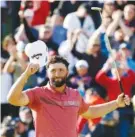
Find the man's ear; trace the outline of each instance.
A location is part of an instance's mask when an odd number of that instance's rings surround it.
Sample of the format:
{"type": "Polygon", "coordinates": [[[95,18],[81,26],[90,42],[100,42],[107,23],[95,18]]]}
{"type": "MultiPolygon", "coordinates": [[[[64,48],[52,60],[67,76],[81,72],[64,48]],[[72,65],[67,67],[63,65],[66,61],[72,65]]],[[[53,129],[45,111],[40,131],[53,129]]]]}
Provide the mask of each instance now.
{"type": "Polygon", "coordinates": [[[46,69],[46,75],[48,78],[49,71],[50,70],[46,69]]]}

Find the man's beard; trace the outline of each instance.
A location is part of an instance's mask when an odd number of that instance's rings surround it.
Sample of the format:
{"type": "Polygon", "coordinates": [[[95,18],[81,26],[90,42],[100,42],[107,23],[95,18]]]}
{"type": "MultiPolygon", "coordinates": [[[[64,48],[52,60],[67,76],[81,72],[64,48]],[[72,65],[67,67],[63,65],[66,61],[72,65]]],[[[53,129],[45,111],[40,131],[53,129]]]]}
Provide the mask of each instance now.
{"type": "MultiPolygon", "coordinates": [[[[63,78],[60,78],[61,80],[58,80],[58,81],[56,80],[57,78],[53,78],[50,80],[51,85],[55,87],[60,87],[63,86],[66,83],[66,77],[63,78]]],[[[59,79],[59,78],[58,78],[59,79]]]]}

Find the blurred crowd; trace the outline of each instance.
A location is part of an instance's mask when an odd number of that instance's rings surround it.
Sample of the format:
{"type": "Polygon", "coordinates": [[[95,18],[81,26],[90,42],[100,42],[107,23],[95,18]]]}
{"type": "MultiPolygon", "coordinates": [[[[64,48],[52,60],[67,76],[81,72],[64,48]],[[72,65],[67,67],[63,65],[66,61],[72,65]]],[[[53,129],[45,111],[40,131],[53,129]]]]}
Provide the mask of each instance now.
{"type": "MultiPolygon", "coordinates": [[[[29,62],[29,60],[24,51],[26,44],[33,42],[39,39],[45,42],[49,50],[49,56],[58,55],[65,57],[70,64],[69,67],[69,75],[67,81],[67,85],[73,88],[77,88],[80,94],[89,105],[101,104],[116,99],[121,92],[117,77],[117,73],[114,66],[114,60],[116,61],[116,65],[121,79],[124,91],[131,99],[131,105],[108,114],[102,118],[86,120],[80,116],[78,117],[77,130],[79,137],[135,137],[135,2],[133,1],[122,0],[80,1],[75,0],[65,1],[57,1],[53,0],[43,1],[26,0],[18,1],[3,1],[1,3],[1,34],[2,38],[1,45],[1,56],[0,60],[1,68],[1,123],[2,121],[0,133],[2,137],[34,137],[34,129],[31,111],[28,107],[15,107],[9,104],[8,103],[6,97],[12,85],[23,72],[26,68],[29,62]],[[6,20],[10,17],[11,19],[11,32],[5,36],[3,32],[6,32],[6,20]],[[113,50],[111,52],[114,57],[113,60],[110,56],[110,53],[106,47],[108,43],[107,36],[113,50]],[[100,12],[91,10],[91,7],[100,7],[102,10],[102,20],[99,13],[100,12]]],[[[38,86],[44,86],[48,81],[45,67],[42,67],[36,74],[32,75],[25,86],[24,90],[38,86]]]]}

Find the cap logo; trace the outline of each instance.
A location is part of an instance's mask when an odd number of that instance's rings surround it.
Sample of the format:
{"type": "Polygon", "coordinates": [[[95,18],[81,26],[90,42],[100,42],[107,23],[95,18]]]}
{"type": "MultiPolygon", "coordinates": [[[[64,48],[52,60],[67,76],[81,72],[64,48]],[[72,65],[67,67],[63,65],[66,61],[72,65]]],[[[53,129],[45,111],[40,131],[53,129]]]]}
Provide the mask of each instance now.
{"type": "Polygon", "coordinates": [[[38,53],[40,54],[34,54],[32,57],[31,55],[32,60],[34,58],[39,59],[40,56],[42,56],[42,53],[38,53]]]}

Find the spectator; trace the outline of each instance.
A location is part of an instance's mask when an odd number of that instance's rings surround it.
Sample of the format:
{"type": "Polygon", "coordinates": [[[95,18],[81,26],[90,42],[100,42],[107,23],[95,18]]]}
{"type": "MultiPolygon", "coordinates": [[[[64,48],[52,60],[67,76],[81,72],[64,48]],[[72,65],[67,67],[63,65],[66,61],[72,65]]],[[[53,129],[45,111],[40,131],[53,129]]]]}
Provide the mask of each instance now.
{"type": "MultiPolygon", "coordinates": [[[[80,135],[84,134],[82,135],[86,134],[85,135],[89,133],[90,134],[92,135],[93,132],[96,132],[94,131],[98,123],[100,122],[101,118],[92,119],[88,119],[88,120],[80,116],[78,119],[77,127],[78,133],[82,134],[80,135]],[[87,124],[88,121],[88,126],[87,124]]],[[[85,102],[86,102],[90,105],[93,105],[105,103],[105,100],[100,96],[99,91],[97,93],[97,89],[93,88],[90,88],[86,90],[85,97],[84,96],[85,102]]]]}
{"type": "Polygon", "coordinates": [[[62,41],[63,43],[64,39],[65,41],[67,37],[67,32],[65,28],[63,26],[63,17],[58,13],[57,13],[53,14],[53,16],[51,18],[53,28],[53,32],[52,37],[53,40],[56,44],[60,45],[62,41]]]}
{"type": "Polygon", "coordinates": [[[131,4],[127,5],[126,5],[124,9],[124,18],[122,18],[122,13],[123,15],[122,11],[118,10],[114,12],[113,13],[112,15],[113,21],[110,25],[109,29],[108,27],[109,31],[108,29],[109,32],[107,33],[112,34],[113,34],[117,27],[120,27],[122,30],[125,36],[125,40],[127,41],[131,40],[130,39],[133,35],[135,31],[135,18],[134,20],[135,16],[135,6],[131,4]]]}
{"type": "Polygon", "coordinates": [[[35,1],[33,0],[33,6],[34,14],[32,22],[32,26],[40,25],[45,24],[48,14],[49,16],[50,9],[50,5],[48,1],[44,1],[40,0],[41,1],[35,1]]]}
{"type": "Polygon", "coordinates": [[[8,34],[10,35],[6,35],[3,40],[2,47],[3,50],[6,51],[6,55],[7,54],[5,58],[8,58],[9,56],[10,51],[12,47],[12,46],[16,44],[16,42],[12,34],[8,34]]]}
{"type": "Polygon", "coordinates": [[[18,29],[17,33],[15,34],[15,38],[17,42],[22,41],[26,43],[35,41],[37,40],[39,36],[38,35],[38,31],[34,28],[32,26],[32,21],[34,13],[31,9],[28,9],[24,11],[25,12],[21,14],[20,17],[23,21],[23,22],[18,29]]]}
{"type": "Polygon", "coordinates": [[[36,1],[32,0],[30,1],[22,1],[21,3],[20,12],[22,12],[27,9],[32,9],[34,12],[32,22],[32,26],[36,26],[40,25],[45,24],[48,14],[49,16],[50,9],[50,5],[48,1],[41,1],[43,0],[36,1]],[[44,10],[45,9],[47,10],[44,10]]]}
{"type": "Polygon", "coordinates": [[[131,33],[135,33],[135,5],[129,4],[125,6],[124,11],[124,21],[126,26],[130,28],[126,28],[128,29],[130,29],[128,30],[133,32],[131,33]]]}
{"type": "Polygon", "coordinates": [[[33,137],[34,136],[33,131],[32,131],[28,129],[28,125],[23,122],[17,117],[15,118],[13,118],[11,122],[11,126],[14,127],[15,135],[15,136],[26,137],[33,137]]]}
{"type": "Polygon", "coordinates": [[[95,27],[92,19],[88,14],[87,8],[87,4],[84,4],[80,5],[76,12],[69,13],[65,18],[64,21],[63,25],[65,29],[66,27],[67,31],[74,31],[76,29],[80,29],[80,30],[85,36],[90,37],[94,31],[95,29],[95,27]],[[74,19],[74,23],[73,21],[74,19]]]}
{"type": "Polygon", "coordinates": [[[64,20],[63,27],[67,29],[68,33],[72,33],[72,31],[78,31],[78,38],[76,42],[76,47],[77,51],[82,52],[80,53],[84,53],[86,49],[86,46],[88,42],[88,38],[91,36],[95,29],[94,23],[91,17],[91,16],[88,15],[88,11],[87,7],[88,8],[87,4],[81,4],[78,8],[76,12],[69,13],[65,18],[64,20]],[[74,23],[73,21],[74,19],[74,23]]]}
{"type": "Polygon", "coordinates": [[[130,1],[126,0],[122,1],[124,0],[116,0],[115,3],[116,10],[117,9],[122,10],[123,11],[125,6],[129,4],[134,4],[134,1],[130,1]]]}
{"type": "MultiPolygon", "coordinates": [[[[110,57],[106,62],[101,70],[100,70],[96,76],[96,81],[106,88],[108,94],[109,100],[112,100],[116,98],[120,93],[121,92],[119,86],[117,79],[117,77],[116,72],[114,68],[110,68],[112,67],[112,61],[110,57]],[[110,69],[112,73],[112,77],[107,76],[107,73],[110,69]]],[[[135,73],[130,69],[129,68],[126,63],[123,64],[119,61],[116,62],[116,63],[119,74],[121,78],[123,87],[126,94],[128,94],[131,98],[131,88],[135,81],[134,82],[135,78],[135,73]]]]}
{"type": "Polygon", "coordinates": [[[107,57],[108,55],[108,51],[106,47],[106,43],[105,38],[106,32],[111,21],[110,17],[102,17],[102,22],[100,26],[96,29],[92,36],[92,37],[97,38],[101,39],[100,40],[101,50],[107,57]]]}
{"type": "Polygon", "coordinates": [[[110,42],[111,44],[113,49],[118,50],[120,45],[120,44],[124,43],[128,43],[125,41],[125,36],[123,30],[122,29],[118,29],[118,31],[117,29],[112,37],[110,37],[110,42]]]}
{"type": "Polygon", "coordinates": [[[110,1],[104,1],[103,12],[102,11],[103,16],[102,14],[103,17],[108,17],[112,18],[112,15],[115,9],[114,1],[112,0],[108,0],[110,1]]]}
{"type": "Polygon", "coordinates": [[[59,55],[67,59],[68,61],[69,63],[70,61],[69,68],[69,73],[70,75],[74,74],[74,70],[73,69],[77,61],[76,57],[74,57],[74,56],[71,52],[72,46],[76,43],[77,35],[79,35],[75,32],[69,33],[71,32],[67,32],[67,40],[63,41],[60,45],[58,51],[59,55]]]}
{"type": "Polygon", "coordinates": [[[73,76],[69,79],[70,86],[74,88],[78,88],[78,90],[81,96],[84,96],[85,94],[85,90],[89,88],[90,88],[91,78],[88,74],[88,67],[89,69],[88,63],[84,60],[81,60],[77,61],[76,65],[77,75],[73,76]]]}
{"type": "Polygon", "coordinates": [[[102,67],[102,66],[105,62],[107,58],[101,51],[100,42],[99,38],[97,38],[91,37],[89,40],[86,52],[84,53],[83,54],[76,51],[75,46],[73,47],[72,51],[73,55],[77,57],[79,59],[83,59],[87,61],[89,65],[89,69],[88,73],[92,78],[94,81],[94,78],[97,73],[102,67]]]}
{"type": "MultiPolygon", "coordinates": [[[[96,81],[100,84],[105,87],[108,95],[109,100],[112,100],[116,98],[121,92],[117,78],[116,72],[114,68],[111,69],[112,60],[110,59],[108,59],[108,60],[103,67],[98,73],[96,76],[96,81]],[[112,77],[107,76],[107,73],[110,68],[112,71],[112,77]]],[[[128,94],[131,98],[131,91],[133,84],[134,86],[135,80],[135,73],[130,69],[128,67],[125,63],[123,64],[122,64],[119,62],[117,62],[117,69],[119,73],[121,80],[122,84],[125,94],[128,94]]],[[[119,136],[122,137],[129,137],[129,129],[131,125],[131,117],[133,117],[133,109],[131,107],[127,107],[127,108],[119,110],[120,114],[120,118],[119,129],[119,136]],[[125,118],[126,116],[126,120],[125,118]]]]}
{"type": "Polygon", "coordinates": [[[45,25],[45,26],[41,28],[39,34],[40,32],[39,36],[41,40],[45,42],[49,50],[54,50],[57,54],[58,46],[55,42],[54,42],[52,38],[53,32],[53,28],[49,25],[45,25]]]}
{"type": "MultiPolygon", "coordinates": [[[[15,82],[22,73],[23,73],[27,66],[28,62],[28,58],[25,54],[24,52],[25,44],[22,42],[20,42],[16,45],[10,45],[10,47],[8,49],[10,56],[4,67],[3,71],[8,73],[13,74],[13,82],[15,82]]],[[[36,85],[36,76],[34,75],[28,80],[28,84],[25,87],[25,89],[32,87],[35,85],[36,85]]]]}
{"type": "Polygon", "coordinates": [[[34,131],[33,122],[33,120],[31,110],[27,107],[20,107],[19,112],[19,116],[21,121],[25,123],[28,127],[28,128],[31,132],[31,135],[33,131],[33,137],[35,133],[34,131]]]}
{"type": "Polygon", "coordinates": [[[119,53],[117,54],[120,54],[120,59],[123,63],[124,62],[126,61],[129,68],[133,70],[134,72],[135,70],[135,62],[132,58],[131,53],[127,44],[126,43],[122,43],[120,46],[119,53]]]}

